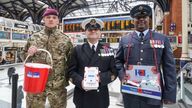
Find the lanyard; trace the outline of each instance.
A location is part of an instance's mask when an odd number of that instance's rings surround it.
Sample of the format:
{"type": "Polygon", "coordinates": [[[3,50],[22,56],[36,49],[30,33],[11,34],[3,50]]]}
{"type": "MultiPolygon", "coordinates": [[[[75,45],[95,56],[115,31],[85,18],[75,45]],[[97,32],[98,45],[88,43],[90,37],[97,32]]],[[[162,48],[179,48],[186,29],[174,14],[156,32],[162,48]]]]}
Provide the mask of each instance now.
{"type": "MultiPolygon", "coordinates": [[[[131,49],[131,43],[128,42],[128,48],[126,58],[126,62],[125,63],[127,67],[128,65],[128,59],[130,55],[131,49]]],[[[154,47],[153,48],[154,61],[156,68],[157,72],[158,71],[158,67],[157,58],[156,53],[157,55],[156,50],[154,47]]],[[[153,40],[152,33],[151,29],[149,32],[150,32],[150,39],[153,40]]],[[[129,42],[132,42],[132,40],[134,32],[131,34],[131,41],[129,42]]],[[[154,41],[152,41],[152,46],[155,46],[154,45],[154,41]]]]}

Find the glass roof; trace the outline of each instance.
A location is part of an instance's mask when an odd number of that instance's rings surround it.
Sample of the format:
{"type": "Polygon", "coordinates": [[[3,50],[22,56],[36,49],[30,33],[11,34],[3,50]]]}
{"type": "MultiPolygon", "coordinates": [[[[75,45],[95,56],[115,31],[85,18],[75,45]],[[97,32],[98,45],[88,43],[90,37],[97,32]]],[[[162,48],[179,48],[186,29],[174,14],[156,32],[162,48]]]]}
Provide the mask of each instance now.
{"type": "Polygon", "coordinates": [[[152,8],[154,4],[155,3],[148,1],[131,0],[86,0],[88,4],[88,6],[72,12],[67,15],[66,17],[75,17],[79,16],[94,15],[110,13],[118,13],[129,12],[132,7],[139,4],[147,4],[151,6],[152,8]]]}

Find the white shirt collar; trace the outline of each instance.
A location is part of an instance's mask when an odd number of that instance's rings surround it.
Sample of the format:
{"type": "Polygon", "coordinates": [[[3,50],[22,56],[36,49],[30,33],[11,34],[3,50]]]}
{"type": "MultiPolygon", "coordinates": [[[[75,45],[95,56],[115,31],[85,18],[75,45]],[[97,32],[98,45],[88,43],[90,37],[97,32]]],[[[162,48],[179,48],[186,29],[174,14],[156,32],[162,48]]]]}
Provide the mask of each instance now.
{"type": "MultiPolygon", "coordinates": [[[[149,30],[150,29],[145,29],[147,30],[143,31],[144,35],[144,37],[145,37],[149,30]]],[[[138,37],[140,35],[138,34],[142,33],[136,30],[135,31],[137,34],[138,37]]],[[[139,38],[140,38],[141,37],[139,37],[139,38]]]]}
{"type": "Polygon", "coordinates": [[[94,44],[90,43],[88,40],[88,42],[91,49],[93,45],[95,46],[95,51],[96,51],[98,44],[98,42],[97,42],[94,44]]]}

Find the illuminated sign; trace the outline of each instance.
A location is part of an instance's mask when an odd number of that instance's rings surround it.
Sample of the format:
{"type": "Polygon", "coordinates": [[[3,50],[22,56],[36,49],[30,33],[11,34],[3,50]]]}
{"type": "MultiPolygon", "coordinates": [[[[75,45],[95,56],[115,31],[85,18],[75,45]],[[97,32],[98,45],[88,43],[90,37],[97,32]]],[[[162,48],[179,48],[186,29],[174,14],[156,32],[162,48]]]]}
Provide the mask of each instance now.
{"type": "Polygon", "coordinates": [[[28,34],[15,33],[12,33],[12,39],[15,40],[27,40],[28,38],[28,34]]]}
{"type": "Polygon", "coordinates": [[[15,22],[14,27],[19,28],[28,29],[28,26],[23,24],[16,23],[15,22]]]}

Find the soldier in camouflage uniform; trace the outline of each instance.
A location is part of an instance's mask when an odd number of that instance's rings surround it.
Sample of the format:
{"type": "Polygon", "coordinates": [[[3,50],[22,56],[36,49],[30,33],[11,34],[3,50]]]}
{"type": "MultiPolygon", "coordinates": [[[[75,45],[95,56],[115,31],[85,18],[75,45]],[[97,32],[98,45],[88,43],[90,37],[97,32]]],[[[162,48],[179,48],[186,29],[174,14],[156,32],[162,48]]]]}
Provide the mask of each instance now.
{"type": "Polygon", "coordinates": [[[52,9],[48,8],[43,15],[43,19],[45,23],[45,29],[39,32],[35,33],[29,38],[24,50],[23,58],[27,56],[29,54],[33,56],[28,60],[38,63],[43,63],[50,64],[50,59],[47,53],[43,52],[37,52],[37,49],[45,49],[51,53],[53,61],[53,67],[49,75],[48,81],[46,85],[46,90],[42,93],[38,94],[34,94],[28,93],[26,98],[27,104],[26,103],[27,108],[45,108],[46,97],[49,97],[48,98],[51,108],[66,108],[67,100],[66,101],[67,95],[67,91],[65,87],[68,85],[68,82],[65,75],[67,63],[67,60],[70,55],[72,44],[70,41],[69,37],[59,31],[56,27],[58,25],[59,21],[58,16],[58,12],[54,9],[52,9]]]}

